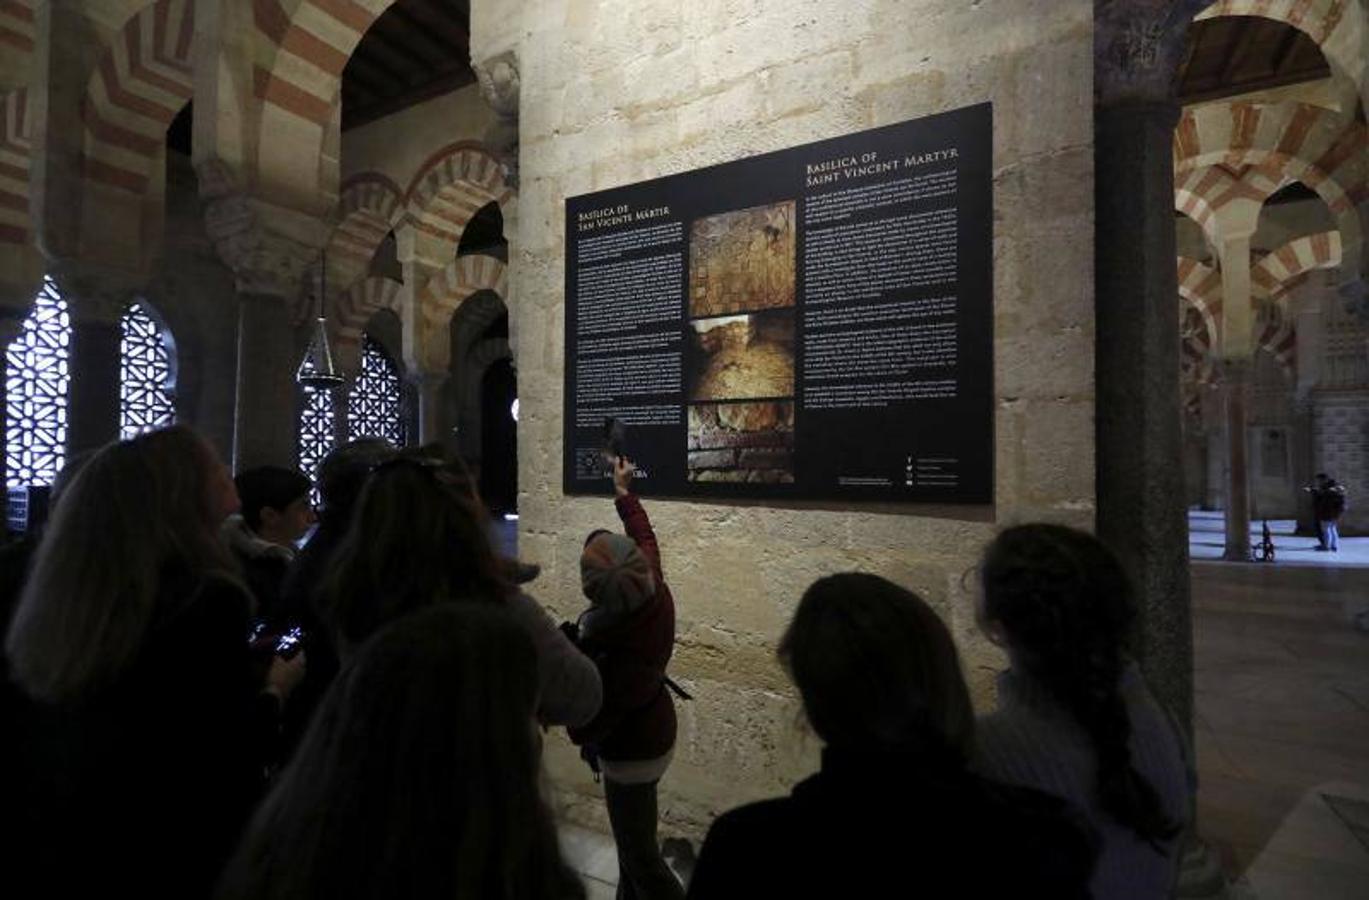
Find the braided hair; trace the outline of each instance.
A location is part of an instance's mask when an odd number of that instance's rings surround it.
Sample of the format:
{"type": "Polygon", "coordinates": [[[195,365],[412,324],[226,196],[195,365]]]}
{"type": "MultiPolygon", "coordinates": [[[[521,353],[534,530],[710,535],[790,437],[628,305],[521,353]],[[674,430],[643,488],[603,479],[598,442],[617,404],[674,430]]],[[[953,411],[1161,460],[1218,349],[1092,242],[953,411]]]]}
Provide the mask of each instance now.
{"type": "Polygon", "coordinates": [[[1104,811],[1154,846],[1176,837],[1180,826],[1168,817],[1156,790],[1132,765],[1130,750],[1131,722],[1120,689],[1128,636],[1136,614],[1131,586],[1118,560],[1100,541],[1086,533],[1057,525],[1031,524],[1005,529],[988,548],[983,563],[984,606],[981,613],[987,624],[999,626],[1014,654],[1014,662],[1068,710],[1092,740],[1098,759],[1097,793],[1104,811]]]}

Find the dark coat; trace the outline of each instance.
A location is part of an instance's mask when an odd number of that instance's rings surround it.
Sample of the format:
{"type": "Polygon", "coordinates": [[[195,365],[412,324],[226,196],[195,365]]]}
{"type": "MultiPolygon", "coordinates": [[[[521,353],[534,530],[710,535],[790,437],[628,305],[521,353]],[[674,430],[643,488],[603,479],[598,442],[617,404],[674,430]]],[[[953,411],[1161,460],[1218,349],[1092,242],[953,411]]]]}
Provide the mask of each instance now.
{"type": "Polygon", "coordinates": [[[1332,482],[1325,487],[1315,490],[1313,494],[1314,513],[1318,521],[1329,522],[1337,521],[1344,513],[1346,506],[1346,491],[1340,484],[1332,482]]]}
{"type": "Polygon", "coordinates": [[[6,846],[16,856],[5,865],[7,885],[41,885],[41,892],[27,893],[23,887],[12,896],[205,898],[264,788],[263,754],[277,708],[259,694],[247,645],[249,599],[238,584],[222,578],[169,577],[163,579],[163,590],[178,597],[159,606],[177,611],[154,625],[139,657],[114,683],[78,703],[55,706],[32,704],[21,724],[21,759],[5,807],[20,820],[19,840],[6,846]]]}
{"type": "Polygon", "coordinates": [[[940,765],[907,755],[845,754],[825,750],[821,771],[797,785],[790,796],[746,805],[722,815],[714,822],[701,849],[688,894],[689,898],[945,898],[943,897],[1085,899],[1097,848],[1087,829],[1071,816],[1063,802],[1033,790],[999,785],[970,774],[964,767],[940,765]]]}
{"type": "Polygon", "coordinates": [[[329,571],[334,553],[345,537],[350,521],[343,516],[326,516],[298,555],[282,586],[280,616],[292,626],[298,625],[303,632],[302,645],[306,658],[306,671],[302,681],[291,694],[283,715],[282,740],[284,756],[289,757],[298,745],[326,691],[340,669],[338,652],[318,610],[318,594],[329,571]]]}
{"type": "Polygon", "coordinates": [[[655,759],[669,753],[675,742],[677,722],[672,698],[664,683],[665,671],[673,651],[675,632],[675,610],[673,597],[663,575],[658,544],[649,519],[638,498],[631,494],[616,499],[615,506],[628,534],[645,555],[656,578],[656,592],[648,603],[618,622],[595,629],[581,639],[581,650],[597,663],[603,684],[603,704],[598,715],[583,727],[568,729],[575,744],[595,746],[600,757],[609,761],[635,761],[655,759]]]}

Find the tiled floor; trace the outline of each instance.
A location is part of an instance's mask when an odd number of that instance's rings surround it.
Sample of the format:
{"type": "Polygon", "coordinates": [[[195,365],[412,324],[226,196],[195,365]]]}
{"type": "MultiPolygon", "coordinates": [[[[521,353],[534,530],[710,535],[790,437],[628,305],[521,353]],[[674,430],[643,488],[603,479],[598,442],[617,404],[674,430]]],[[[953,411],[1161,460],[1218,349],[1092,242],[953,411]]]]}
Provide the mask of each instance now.
{"type": "Polygon", "coordinates": [[[1199,818],[1202,835],[1219,851],[1228,872],[1238,877],[1257,900],[1369,898],[1369,708],[1369,635],[1354,628],[1353,615],[1369,606],[1369,569],[1270,567],[1197,562],[1193,566],[1197,748],[1200,774],[1199,818]]]}
{"type": "MultiPolygon", "coordinates": [[[[1268,520],[1276,550],[1276,566],[1369,566],[1369,537],[1341,538],[1339,551],[1335,553],[1316,551],[1317,541],[1315,536],[1295,535],[1296,523],[1291,520],[1268,520]]],[[[1219,511],[1192,510],[1188,513],[1190,540],[1190,557],[1195,560],[1221,560],[1225,547],[1225,529],[1224,514],[1219,511]]],[[[1251,539],[1253,545],[1261,540],[1263,519],[1251,522],[1251,539]]]]}

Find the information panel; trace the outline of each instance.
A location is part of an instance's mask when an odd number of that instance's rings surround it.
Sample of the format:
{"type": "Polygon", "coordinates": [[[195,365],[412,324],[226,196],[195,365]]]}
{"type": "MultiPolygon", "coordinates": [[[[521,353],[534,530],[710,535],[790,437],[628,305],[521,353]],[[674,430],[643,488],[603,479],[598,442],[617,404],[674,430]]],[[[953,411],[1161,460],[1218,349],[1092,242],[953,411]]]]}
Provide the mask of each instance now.
{"type": "Polygon", "coordinates": [[[642,491],[658,496],[869,500],[982,504],[993,502],[992,303],[992,109],[988,104],[566,200],[566,357],[564,490],[568,494],[608,492],[606,458],[621,451],[637,463],[642,491]]]}

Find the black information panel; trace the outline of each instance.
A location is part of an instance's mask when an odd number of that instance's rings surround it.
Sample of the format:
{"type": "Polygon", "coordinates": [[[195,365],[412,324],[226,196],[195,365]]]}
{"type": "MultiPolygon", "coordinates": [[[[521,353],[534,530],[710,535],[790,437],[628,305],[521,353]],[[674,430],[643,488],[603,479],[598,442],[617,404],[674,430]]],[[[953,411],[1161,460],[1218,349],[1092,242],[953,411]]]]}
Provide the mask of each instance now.
{"type": "Polygon", "coordinates": [[[992,316],[992,109],[984,105],[567,200],[565,470],[566,494],[610,491],[605,459],[623,452],[639,466],[642,490],[658,496],[870,500],[984,504],[993,500],[992,316]]]}

